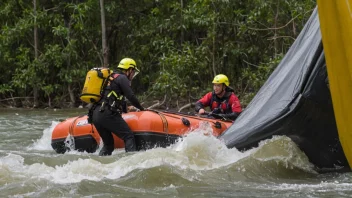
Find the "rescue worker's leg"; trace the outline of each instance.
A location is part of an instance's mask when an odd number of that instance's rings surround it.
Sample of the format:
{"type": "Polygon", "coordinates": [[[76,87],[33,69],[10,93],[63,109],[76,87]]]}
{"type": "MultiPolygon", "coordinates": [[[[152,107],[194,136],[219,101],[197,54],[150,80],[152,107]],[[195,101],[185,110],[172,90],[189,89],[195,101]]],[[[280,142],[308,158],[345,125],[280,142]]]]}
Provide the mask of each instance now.
{"type": "Polygon", "coordinates": [[[102,149],[100,150],[99,155],[102,156],[111,155],[114,149],[114,142],[113,137],[110,130],[105,127],[105,125],[109,125],[109,121],[105,119],[106,115],[106,112],[100,112],[99,110],[95,110],[93,116],[93,123],[99,134],[104,144],[102,149]]]}
{"type": "Polygon", "coordinates": [[[127,124],[120,114],[116,114],[109,117],[109,125],[106,126],[106,128],[113,132],[116,135],[123,140],[124,140],[125,146],[125,151],[128,152],[132,152],[137,150],[136,147],[135,138],[133,132],[132,132],[127,124]]]}

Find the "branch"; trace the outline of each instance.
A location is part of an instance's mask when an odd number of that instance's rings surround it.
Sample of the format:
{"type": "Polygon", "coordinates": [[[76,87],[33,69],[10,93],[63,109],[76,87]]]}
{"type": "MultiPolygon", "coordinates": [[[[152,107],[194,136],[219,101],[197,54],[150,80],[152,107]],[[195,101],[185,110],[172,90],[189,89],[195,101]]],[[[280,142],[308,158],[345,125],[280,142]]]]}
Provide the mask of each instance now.
{"type": "Polygon", "coordinates": [[[166,98],[166,94],[164,95],[164,99],[160,104],[159,100],[158,102],[154,104],[147,108],[150,109],[161,106],[162,105],[165,103],[167,96],[166,98]]]}
{"type": "Polygon", "coordinates": [[[9,100],[18,99],[24,99],[35,98],[33,97],[11,97],[13,98],[8,98],[0,100],[0,102],[9,100]]]}
{"type": "MultiPolygon", "coordinates": [[[[248,27],[248,29],[259,31],[275,30],[281,29],[285,27],[291,23],[293,21],[299,16],[302,14],[299,14],[293,18],[287,23],[284,25],[280,27],[269,28],[263,29],[254,28],[248,27]]],[[[310,10],[304,13],[304,14],[308,14],[307,13],[312,11],[313,9],[310,10]]]]}
{"type": "Polygon", "coordinates": [[[290,38],[294,40],[296,39],[290,36],[275,36],[273,37],[266,39],[269,40],[275,40],[279,38],[290,38]]]}
{"type": "Polygon", "coordinates": [[[187,108],[192,107],[192,104],[194,107],[195,103],[189,103],[181,107],[178,111],[179,112],[180,112],[184,109],[187,108]]]}
{"type": "Polygon", "coordinates": [[[247,64],[255,67],[260,68],[260,66],[256,65],[253,64],[246,61],[247,60],[241,60],[246,63],[247,63],[247,64]]]}

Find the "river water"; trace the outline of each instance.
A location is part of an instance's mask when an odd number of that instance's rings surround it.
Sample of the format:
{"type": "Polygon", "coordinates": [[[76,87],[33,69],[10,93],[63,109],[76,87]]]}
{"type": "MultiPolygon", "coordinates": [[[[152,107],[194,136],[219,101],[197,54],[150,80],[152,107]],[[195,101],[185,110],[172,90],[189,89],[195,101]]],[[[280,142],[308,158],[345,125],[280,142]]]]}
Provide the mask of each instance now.
{"type": "Polygon", "coordinates": [[[96,153],[91,154],[72,151],[62,154],[57,154],[51,147],[51,133],[54,127],[61,121],[67,118],[85,114],[86,110],[78,109],[52,110],[0,109],[0,197],[145,197],[279,197],[352,197],[352,173],[339,173],[317,174],[305,156],[290,139],[283,137],[277,137],[261,142],[259,146],[245,152],[241,152],[234,148],[230,150],[220,141],[214,137],[203,135],[205,129],[196,130],[183,139],[167,148],[157,148],[145,151],[126,154],[123,149],[115,150],[112,156],[98,157],[99,148],[96,153]]]}

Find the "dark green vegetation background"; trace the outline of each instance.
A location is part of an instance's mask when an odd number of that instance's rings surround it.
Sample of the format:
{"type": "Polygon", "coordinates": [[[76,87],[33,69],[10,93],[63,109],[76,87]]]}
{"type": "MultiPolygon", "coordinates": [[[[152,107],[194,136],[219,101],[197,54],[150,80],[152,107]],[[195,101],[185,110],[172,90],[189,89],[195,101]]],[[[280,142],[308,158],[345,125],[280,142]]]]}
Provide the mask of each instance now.
{"type": "MultiPolygon", "coordinates": [[[[228,75],[231,84],[244,105],[248,103],[280,61],[300,32],[316,5],[315,0],[148,0],[126,0],[120,1],[104,0],[107,42],[109,47],[109,67],[115,68],[121,58],[130,57],[136,60],[142,72],[133,82],[132,87],[141,100],[153,103],[154,98],[164,102],[165,107],[178,107],[194,101],[211,89],[211,81],[214,75],[221,73],[228,75]]],[[[36,100],[38,106],[54,106],[58,107],[75,106],[82,104],[79,97],[87,71],[93,67],[103,66],[100,2],[96,0],[73,0],[69,1],[53,0],[41,0],[23,1],[3,0],[0,6],[0,104],[4,106],[32,106],[36,100]],[[37,56],[35,53],[34,32],[36,26],[38,34],[37,56]]]]}

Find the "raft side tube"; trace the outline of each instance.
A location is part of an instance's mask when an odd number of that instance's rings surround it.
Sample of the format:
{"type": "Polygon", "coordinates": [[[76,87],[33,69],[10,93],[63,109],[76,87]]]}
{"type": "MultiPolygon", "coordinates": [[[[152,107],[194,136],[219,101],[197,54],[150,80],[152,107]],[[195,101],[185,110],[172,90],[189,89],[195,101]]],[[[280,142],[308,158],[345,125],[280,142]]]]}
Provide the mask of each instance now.
{"type": "Polygon", "coordinates": [[[135,139],[137,147],[137,150],[145,150],[154,148],[159,147],[165,147],[169,146],[177,141],[181,136],[170,134],[161,133],[151,132],[138,132],[133,134],[135,134],[135,139]]]}
{"type": "MultiPolygon", "coordinates": [[[[91,135],[84,135],[82,136],[78,136],[74,137],[74,141],[75,149],[81,152],[93,153],[96,151],[99,146],[95,138],[91,135]]],[[[61,138],[59,139],[53,139],[51,145],[54,150],[58,153],[60,154],[64,154],[66,151],[70,151],[71,150],[70,148],[66,146],[66,138],[61,138]]]]}

